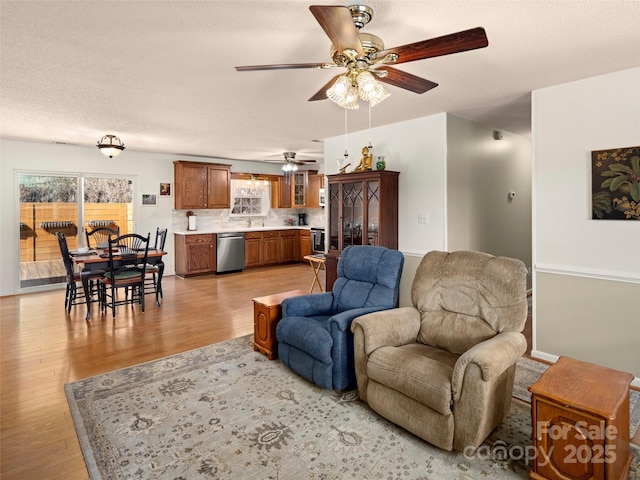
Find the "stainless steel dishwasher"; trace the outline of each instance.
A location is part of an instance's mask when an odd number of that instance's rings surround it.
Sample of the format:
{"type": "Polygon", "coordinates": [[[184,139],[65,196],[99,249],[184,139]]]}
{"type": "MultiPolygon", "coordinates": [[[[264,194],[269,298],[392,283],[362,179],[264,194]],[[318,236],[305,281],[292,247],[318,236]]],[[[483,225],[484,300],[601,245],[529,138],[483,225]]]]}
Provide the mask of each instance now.
{"type": "Polygon", "coordinates": [[[216,274],[236,271],[240,271],[244,268],[245,258],[245,240],[244,233],[232,232],[234,233],[221,233],[217,234],[216,265],[216,274]]]}

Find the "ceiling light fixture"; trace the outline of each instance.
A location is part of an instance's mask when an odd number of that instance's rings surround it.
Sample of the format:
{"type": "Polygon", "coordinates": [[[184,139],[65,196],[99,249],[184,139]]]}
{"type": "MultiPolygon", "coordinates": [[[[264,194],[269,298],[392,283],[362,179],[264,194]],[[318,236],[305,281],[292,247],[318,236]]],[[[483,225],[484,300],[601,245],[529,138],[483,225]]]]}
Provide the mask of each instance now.
{"type": "Polygon", "coordinates": [[[97,148],[105,155],[111,158],[120,154],[125,148],[124,144],[121,141],[117,136],[108,134],[102,137],[97,143],[97,148]]]}
{"type": "Polygon", "coordinates": [[[285,161],[282,167],[282,170],[286,172],[297,171],[299,166],[290,160],[285,160],[285,161]]]}
{"type": "Polygon", "coordinates": [[[326,92],[328,98],[341,107],[347,109],[359,109],[358,98],[370,103],[370,106],[375,106],[390,96],[379,81],[367,70],[362,70],[355,66],[350,66],[348,72],[338,77],[334,83],[326,92]]]}

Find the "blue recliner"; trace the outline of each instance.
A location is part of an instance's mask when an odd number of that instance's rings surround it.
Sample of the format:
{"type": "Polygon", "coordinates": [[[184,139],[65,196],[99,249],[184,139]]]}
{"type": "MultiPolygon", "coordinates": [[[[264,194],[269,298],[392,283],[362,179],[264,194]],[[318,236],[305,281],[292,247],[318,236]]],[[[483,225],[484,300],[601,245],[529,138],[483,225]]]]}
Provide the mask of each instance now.
{"type": "Polygon", "coordinates": [[[350,329],[352,321],[357,317],[371,312],[395,308],[398,301],[400,281],[404,260],[401,252],[383,247],[371,246],[348,246],[342,252],[338,263],[337,276],[332,292],[304,295],[285,299],[282,303],[282,317],[277,326],[278,353],[282,363],[303,377],[323,388],[342,390],[356,385],[354,363],[353,335],[350,329]]]}

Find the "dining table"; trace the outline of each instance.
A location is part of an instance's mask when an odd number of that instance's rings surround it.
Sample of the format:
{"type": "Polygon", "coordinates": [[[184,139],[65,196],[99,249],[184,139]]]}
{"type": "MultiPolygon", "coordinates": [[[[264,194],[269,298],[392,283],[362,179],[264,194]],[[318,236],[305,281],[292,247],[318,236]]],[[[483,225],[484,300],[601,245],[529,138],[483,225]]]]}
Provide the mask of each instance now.
{"type": "MultiPolygon", "coordinates": [[[[109,258],[108,249],[92,249],[87,252],[81,252],[74,251],[70,252],[73,262],[81,268],[80,275],[87,308],[86,316],[86,320],[89,321],[91,317],[91,297],[90,278],[101,270],[108,270],[109,266],[109,258]]],[[[147,256],[147,264],[157,266],[158,268],[158,273],[156,293],[156,305],[161,306],[157,292],[161,291],[161,285],[164,269],[163,257],[167,252],[156,249],[149,249],[147,256]]],[[[114,258],[114,266],[118,266],[118,261],[120,258],[116,255],[114,258]]],[[[139,258],[144,260],[144,253],[140,253],[139,258]]]]}

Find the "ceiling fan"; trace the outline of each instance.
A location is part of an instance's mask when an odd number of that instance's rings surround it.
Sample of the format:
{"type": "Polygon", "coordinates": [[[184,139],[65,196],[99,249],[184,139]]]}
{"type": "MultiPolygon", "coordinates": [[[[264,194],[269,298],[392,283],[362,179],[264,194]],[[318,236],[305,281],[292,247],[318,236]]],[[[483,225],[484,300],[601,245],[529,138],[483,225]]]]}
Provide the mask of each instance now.
{"type": "Polygon", "coordinates": [[[294,171],[298,169],[298,166],[308,163],[316,163],[316,160],[312,159],[296,159],[296,152],[287,151],[283,152],[284,160],[264,160],[265,162],[272,163],[282,163],[283,167],[282,168],[284,172],[290,171],[294,171]]]}
{"type": "Polygon", "coordinates": [[[282,69],[327,69],[337,67],[347,68],[347,72],[334,77],[309,99],[309,101],[328,99],[327,92],[341,77],[350,78],[354,87],[359,73],[368,72],[381,82],[421,94],[439,85],[428,80],[392,67],[398,64],[472,50],[486,47],[488,42],[484,28],[479,27],[392,48],[385,48],[383,41],[375,35],[359,31],[373,18],[373,9],[364,5],[336,6],[322,6],[312,5],[309,9],[332,42],[331,51],[332,63],[307,63],[243,66],[235,67],[237,71],[275,70],[282,69]]]}

